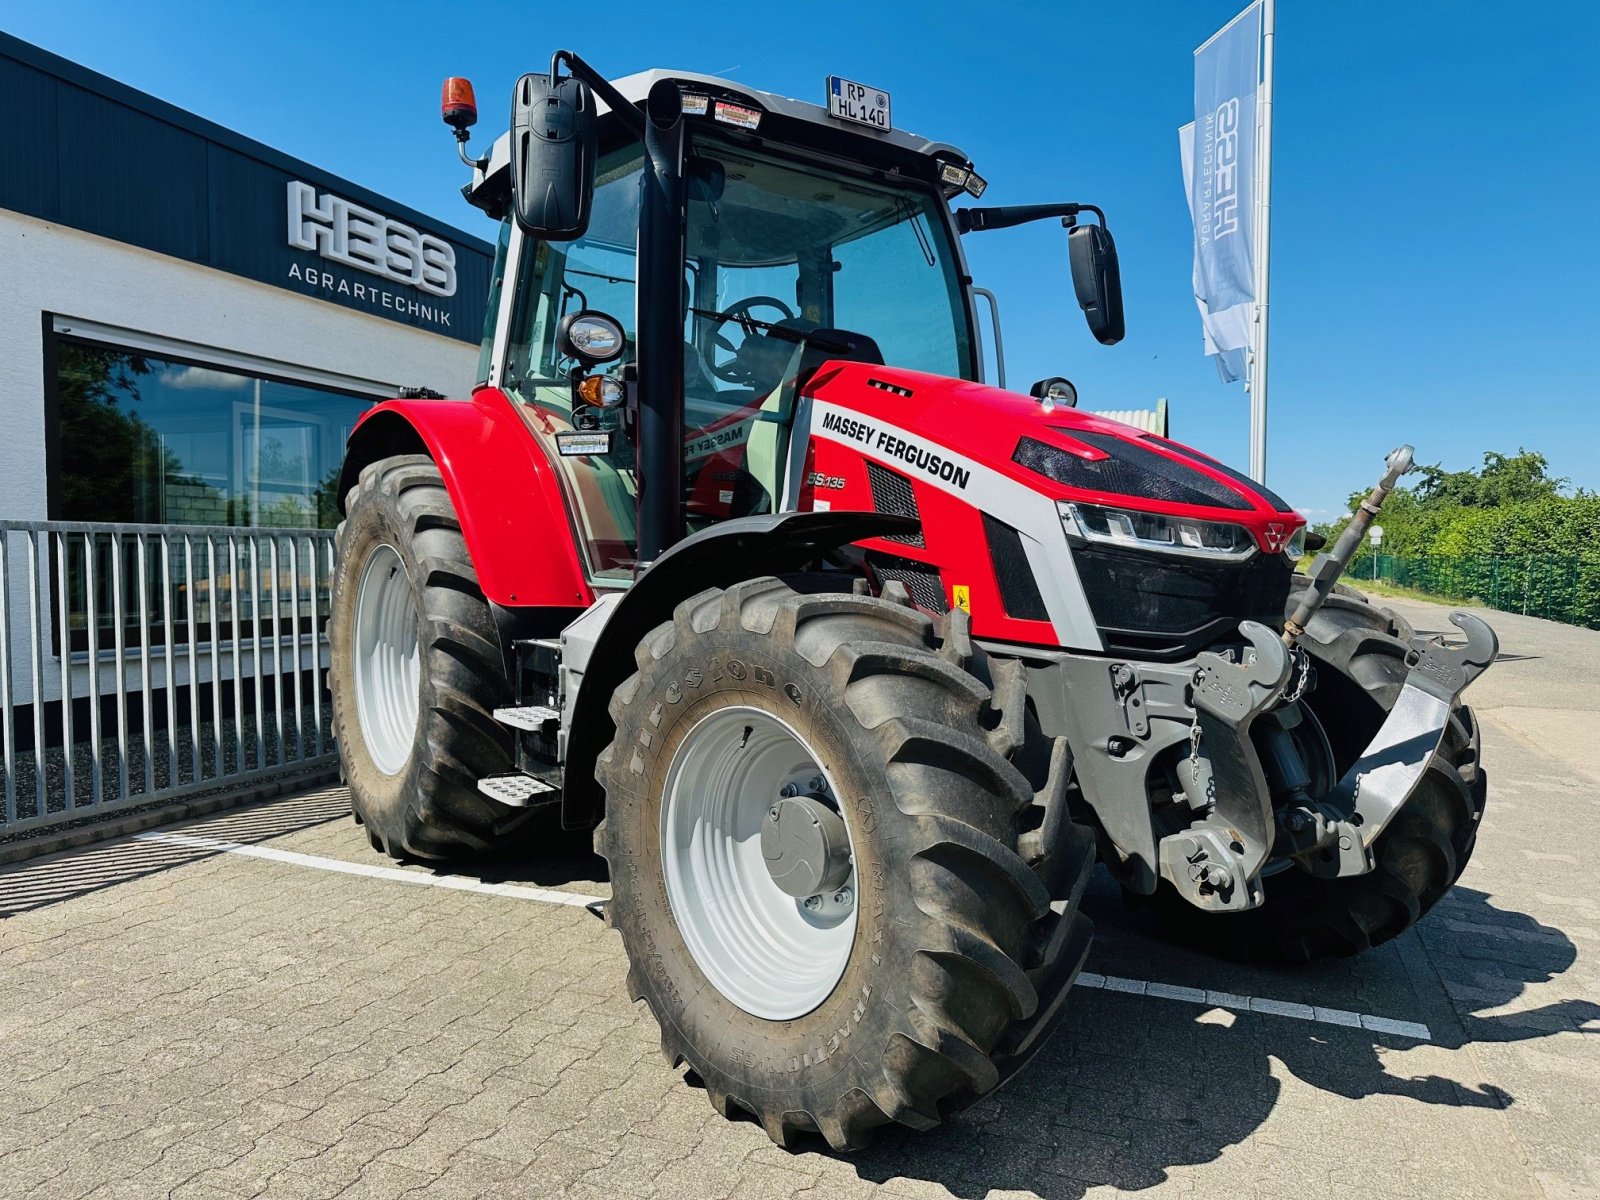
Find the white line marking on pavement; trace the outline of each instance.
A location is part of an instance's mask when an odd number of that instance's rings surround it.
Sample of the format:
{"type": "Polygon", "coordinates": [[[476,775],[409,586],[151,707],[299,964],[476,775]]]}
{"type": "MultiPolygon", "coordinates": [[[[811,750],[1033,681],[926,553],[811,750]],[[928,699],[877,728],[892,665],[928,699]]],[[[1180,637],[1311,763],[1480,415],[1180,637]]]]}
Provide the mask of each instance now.
{"type": "Polygon", "coordinates": [[[435,875],[398,868],[357,863],[326,857],[190,834],[145,832],[133,835],[136,839],[192,848],[211,850],[305,867],[414,885],[421,885],[577,907],[603,902],[604,898],[513,884],[493,884],[462,876],[435,875]]]}
{"type": "Polygon", "coordinates": [[[1133,994],[1243,1012],[1280,1016],[1410,1038],[1419,1041],[1431,1041],[1431,1032],[1425,1024],[1397,1020],[1344,1010],[1126,978],[1081,971],[1074,986],[1133,994]]]}
{"type": "MultiPolygon", "coordinates": [[[[190,834],[149,832],[132,835],[139,840],[240,855],[264,860],[411,885],[421,885],[581,908],[606,901],[602,897],[510,884],[493,884],[462,876],[435,875],[393,867],[379,866],[190,834]]],[[[1132,994],[1242,1012],[1279,1016],[1411,1038],[1420,1041],[1432,1041],[1427,1025],[1342,1010],[1143,980],[1083,972],[1078,975],[1075,986],[1132,994]]]]}

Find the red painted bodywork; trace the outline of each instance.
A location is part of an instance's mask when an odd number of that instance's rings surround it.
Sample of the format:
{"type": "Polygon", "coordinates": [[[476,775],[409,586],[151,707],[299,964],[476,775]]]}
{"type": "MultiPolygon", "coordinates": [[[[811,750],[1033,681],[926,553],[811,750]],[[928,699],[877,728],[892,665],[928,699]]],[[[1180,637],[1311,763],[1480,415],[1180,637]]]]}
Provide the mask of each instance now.
{"type": "MultiPolygon", "coordinates": [[[[1071,408],[1045,412],[1038,400],[972,382],[853,362],[834,362],[819,370],[804,394],[957,453],[1003,476],[1047,505],[1071,500],[1245,525],[1265,552],[1275,552],[1305,521],[1297,514],[1282,512],[1258,492],[1166,440],[1071,408]],[[1246,500],[1250,508],[1218,508],[1165,502],[1067,487],[1012,462],[1020,437],[1029,436],[1092,460],[1106,457],[1103,451],[1073,438],[1075,431],[1093,431],[1135,441],[1219,482],[1246,500]]],[[[416,432],[440,467],[486,596],[502,606],[585,607],[594,599],[578,552],[561,482],[549,460],[507,396],[496,388],[480,388],[470,401],[396,400],[377,405],[364,416],[351,438],[352,451],[384,422],[402,421],[416,432]]],[[[834,511],[873,511],[875,504],[863,462],[873,458],[910,481],[923,524],[922,547],[882,538],[862,543],[868,548],[929,565],[938,571],[952,606],[954,586],[968,587],[975,634],[1009,641],[1051,646],[1058,639],[1050,622],[1014,618],[1004,612],[984,524],[982,491],[959,494],[922,478],[872,445],[855,446],[815,437],[809,441],[797,507],[810,511],[822,499],[834,511]],[[833,486],[816,487],[818,475],[833,486]]],[[[711,455],[692,470],[691,507],[705,517],[727,516],[721,495],[728,473],[742,466],[742,444],[711,455]]],[[[742,409],[729,422],[750,415],[742,409]]]]}
{"type": "MultiPolygon", "coordinates": [[[[1280,511],[1263,495],[1200,458],[1187,456],[1172,443],[1123,424],[1065,407],[1046,412],[1037,399],[976,383],[897,369],[851,362],[829,364],[818,372],[805,394],[954,451],[1008,478],[1052,505],[1061,499],[1239,524],[1248,528],[1264,552],[1277,552],[1305,521],[1299,514],[1280,511]],[[1074,431],[1091,431],[1131,440],[1218,481],[1247,501],[1249,509],[1200,506],[1067,487],[1014,462],[1013,454],[1024,435],[1093,460],[1107,457],[1103,451],[1073,438],[1074,431]],[[905,396],[873,383],[910,392],[905,396]]],[[[809,510],[821,498],[834,510],[873,510],[874,501],[863,460],[869,457],[910,480],[923,525],[923,547],[880,538],[862,543],[868,548],[937,568],[952,607],[955,585],[968,586],[974,634],[1001,640],[1042,645],[1056,644],[1056,631],[1048,621],[1014,619],[1004,611],[984,526],[982,493],[958,494],[924,479],[870,442],[858,446],[812,437],[798,507],[809,510]],[[812,481],[818,476],[844,484],[819,490],[812,481]]]]}
{"type": "Polygon", "coordinates": [[[503,391],[480,387],[469,402],[442,400],[398,400],[381,403],[365,413],[350,437],[351,451],[356,451],[363,436],[396,419],[403,421],[421,438],[443,475],[485,596],[503,606],[584,607],[594,600],[577,551],[561,485],[550,463],[503,391]]]}

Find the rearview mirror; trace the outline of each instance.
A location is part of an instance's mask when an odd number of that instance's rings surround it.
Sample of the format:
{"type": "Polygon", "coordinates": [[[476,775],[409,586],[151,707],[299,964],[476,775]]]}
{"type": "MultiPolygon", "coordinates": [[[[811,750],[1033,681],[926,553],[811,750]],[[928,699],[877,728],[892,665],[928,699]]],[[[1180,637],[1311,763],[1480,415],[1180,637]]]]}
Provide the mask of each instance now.
{"type": "Polygon", "coordinates": [[[545,73],[524,74],[514,88],[510,135],[513,216],[526,235],[545,240],[566,240],[583,236],[589,224],[595,184],[597,130],[594,103],[589,85],[571,76],[554,80],[545,73]]]}
{"type": "Polygon", "coordinates": [[[1125,328],[1119,268],[1114,240],[1102,224],[1085,224],[1072,226],[1068,231],[1069,262],[1076,296],[1093,336],[1103,345],[1112,345],[1123,339],[1125,328]]]}

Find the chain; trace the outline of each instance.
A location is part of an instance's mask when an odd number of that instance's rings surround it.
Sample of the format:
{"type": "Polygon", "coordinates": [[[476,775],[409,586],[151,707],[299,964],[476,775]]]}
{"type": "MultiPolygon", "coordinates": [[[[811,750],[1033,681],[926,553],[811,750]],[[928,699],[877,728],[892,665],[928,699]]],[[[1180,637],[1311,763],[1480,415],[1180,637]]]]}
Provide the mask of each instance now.
{"type": "Polygon", "coordinates": [[[1192,724],[1189,735],[1190,747],[1189,759],[1194,778],[1199,779],[1200,764],[1199,749],[1202,736],[1202,731],[1197,715],[1192,724]]]}
{"type": "Polygon", "coordinates": [[[1308,653],[1298,644],[1292,648],[1292,660],[1294,664],[1296,675],[1294,687],[1284,698],[1284,704],[1292,704],[1300,700],[1307,688],[1311,674],[1311,665],[1308,653]]]}

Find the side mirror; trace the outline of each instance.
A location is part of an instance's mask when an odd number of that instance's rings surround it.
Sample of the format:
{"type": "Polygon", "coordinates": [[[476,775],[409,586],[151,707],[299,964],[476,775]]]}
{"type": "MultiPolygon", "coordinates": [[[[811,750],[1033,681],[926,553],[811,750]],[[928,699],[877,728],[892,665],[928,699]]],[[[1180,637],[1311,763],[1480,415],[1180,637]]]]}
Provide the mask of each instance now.
{"type": "Polygon", "coordinates": [[[1093,336],[1103,345],[1113,345],[1124,337],[1125,327],[1118,261],[1113,238],[1102,224],[1085,224],[1072,226],[1068,231],[1068,250],[1072,278],[1077,298],[1093,336]]]}
{"type": "Polygon", "coordinates": [[[564,240],[581,237],[588,229],[594,192],[598,141],[594,101],[589,85],[574,77],[554,79],[543,73],[524,74],[514,88],[510,133],[510,165],[512,181],[512,212],[525,234],[544,240],[564,240]]]}

